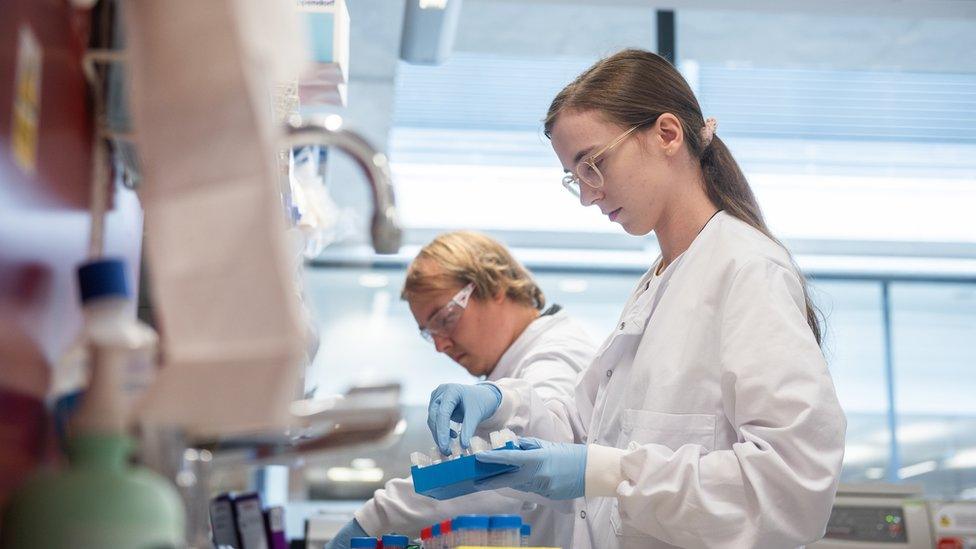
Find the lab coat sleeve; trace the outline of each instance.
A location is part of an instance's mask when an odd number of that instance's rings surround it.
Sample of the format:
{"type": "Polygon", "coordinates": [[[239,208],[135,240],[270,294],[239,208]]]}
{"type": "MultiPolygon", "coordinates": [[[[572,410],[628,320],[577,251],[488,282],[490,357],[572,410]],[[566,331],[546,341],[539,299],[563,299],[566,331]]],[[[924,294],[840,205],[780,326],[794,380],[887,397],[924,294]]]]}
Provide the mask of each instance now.
{"type": "Polygon", "coordinates": [[[823,356],[807,324],[801,282],[792,269],[764,258],[745,263],[731,280],[722,309],[720,342],[723,410],[740,435],[730,450],[709,451],[698,444],[687,444],[673,450],[664,445],[631,443],[628,449],[588,447],[586,474],[586,496],[617,496],[619,528],[638,534],[643,533],[682,547],[796,547],[819,539],[823,534],[837,486],[843,455],[846,420],[840,407],[823,356]]]}
{"type": "Polygon", "coordinates": [[[558,359],[548,357],[533,361],[524,367],[518,378],[524,380],[532,386],[540,399],[547,401],[562,398],[572,398],[578,372],[565,362],[558,359]]]}
{"type": "Polygon", "coordinates": [[[480,492],[447,500],[438,500],[415,493],[411,478],[397,478],[387,482],[383,489],[377,490],[369,501],[355,513],[355,517],[365,532],[371,536],[380,536],[386,533],[396,532],[412,537],[418,537],[422,528],[454,516],[465,514],[522,514],[523,501],[491,492],[480,492]]]}
{"type": "Polygon", "coordinates": [[[498,409],[483,425],[485,429],[494,430],[508,427],[519,436],[530,436],[557,442],[585,442],[585,430],[573,397],[564,395],[546,399],[530,384],[523,379],[501,379],[493,384],[502,392],[502,401],[498,409]]]}

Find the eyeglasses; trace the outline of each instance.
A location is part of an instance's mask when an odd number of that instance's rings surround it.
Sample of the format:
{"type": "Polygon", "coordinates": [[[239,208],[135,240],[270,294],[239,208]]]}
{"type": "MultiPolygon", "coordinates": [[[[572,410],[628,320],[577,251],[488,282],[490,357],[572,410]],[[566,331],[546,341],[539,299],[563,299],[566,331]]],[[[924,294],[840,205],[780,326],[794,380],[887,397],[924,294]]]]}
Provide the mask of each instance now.
{"type": "Polygon", "coordinates": [[[441,308],[433,315],[429,319],[426,326],[420,329],[421,334],[424,339],[432,343],[434,342],[434,337],[448,337],[452,335],[465,309],[471,295],[475,287],[474,283],[470,283],[461,290],[445,305],[441,308]]]}
{"type": "Polygon", "coordinates": [[[605,181],[602,173],[596,164],[601,156],[607,153],[622,142],[638,128],[645,124],[640,124],[632,127],[616,138],[597,152],[579,161],[577,165],[574,173],[570,173],[563,177],[562,182],[563,186],[576,197],[581,197],[580,181],[581,182],[592,188],[597,189],[601,188],[605,181]]]}

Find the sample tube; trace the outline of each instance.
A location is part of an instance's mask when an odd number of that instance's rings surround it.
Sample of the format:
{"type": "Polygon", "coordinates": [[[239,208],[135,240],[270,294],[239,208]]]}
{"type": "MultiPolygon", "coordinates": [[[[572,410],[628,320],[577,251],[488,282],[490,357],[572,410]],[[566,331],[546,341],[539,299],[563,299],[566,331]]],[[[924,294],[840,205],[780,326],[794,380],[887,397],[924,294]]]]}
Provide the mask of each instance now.
{"type": "Polygon", "coordinates": [[[516,547],[520,545],[521,541],[521,537],[520,530],[522,521],[520,515],[494,515],[490,517],[489,526],[489,536],[488,541],[490,546],[503,547],[516,547]]]}
{"type": "Polygon", "coordinates": [[[456,546],[486,546],[488,541],[487,538],[489,522],[489,517],[486,515],[462,515],[455,518],[453,523],[454,537],[454,542],[456,546]]]}
{"type": "Polygon", "coordinates": [[[452,525],[452,521],[450,519],[440,522],[441,540],[441,549],[452,549],[456,545],[455,543],[452,525]]]}
{"type": "Polygon", "coordinates": [[[406,549],[409,542],[409,538],[403,535],[387,534],[382,536],[383,549],[406,549]]]}
{"type": "Polygon", "coordinates": [[[527,524],[523,524],[520,529],[521,533],[521,547],[529,547],[529,539],[531,535],[531,525],[527,524]]]}

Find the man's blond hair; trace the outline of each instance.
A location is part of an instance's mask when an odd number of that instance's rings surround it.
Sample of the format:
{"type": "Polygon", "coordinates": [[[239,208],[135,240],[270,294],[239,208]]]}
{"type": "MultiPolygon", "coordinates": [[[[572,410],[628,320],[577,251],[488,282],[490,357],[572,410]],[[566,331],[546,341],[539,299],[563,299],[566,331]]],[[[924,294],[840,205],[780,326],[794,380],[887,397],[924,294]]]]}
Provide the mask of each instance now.
{"type": "Polygon", "coordinates": [[[452,289],[474,283],[473,297],[480,299],[489,299],[501,292],[513,301],[540,309],[545,306],[545,297],[527,269],[515,259],[503,244],[486,235],[471,231],[455,231],[442,234],[422,248],[407,270],[406,280],[401,295],[402,299],[409,300],[419,295],[452,289]]]}

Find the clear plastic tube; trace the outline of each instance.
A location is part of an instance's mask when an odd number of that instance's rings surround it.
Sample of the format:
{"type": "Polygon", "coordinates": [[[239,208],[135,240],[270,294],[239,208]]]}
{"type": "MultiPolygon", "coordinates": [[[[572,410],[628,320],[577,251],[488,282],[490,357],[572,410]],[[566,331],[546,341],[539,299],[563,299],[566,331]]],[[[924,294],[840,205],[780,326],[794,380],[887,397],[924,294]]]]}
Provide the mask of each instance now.
{"type": "Polygon", "coordinates": [[[454,540],[455,546],[486,546],[488,542],[488,535],[489,517],[485,515],[462,515],[454,519],[454,540]]]}
{"type": "Polygon", "coordinates": [[[531,525],[527,524],[523,524],[520,529],[521,539],[521,547],[529,547],[529,540],[531,533],[531,525]]]}
{"type": "Polygon", "coordinates": [[[501,547],[518,547],[521,543],[521,537],[520,533],[521,525],[521,517],[518,515],[495,515],[490,517],[488,542],[490,546],[501,547]]]}
{"type": "Polygon", "coordinates": [[[452,521],[449,519],[440,523],[441,539],[441,549],[453,549],[455,545],[454,535],[452,525],[452,521]]]}

